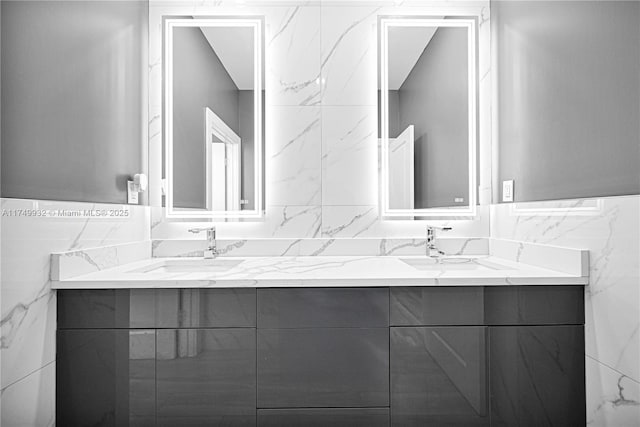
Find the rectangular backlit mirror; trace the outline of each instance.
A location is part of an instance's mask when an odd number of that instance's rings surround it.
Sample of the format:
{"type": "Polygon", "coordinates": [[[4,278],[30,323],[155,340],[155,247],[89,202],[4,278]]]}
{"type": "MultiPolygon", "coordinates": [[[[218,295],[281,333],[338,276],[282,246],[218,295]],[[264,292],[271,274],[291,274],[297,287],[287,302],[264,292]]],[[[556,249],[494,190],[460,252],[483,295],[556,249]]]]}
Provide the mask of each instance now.
{"type": "Polygon", "coordinates": [[[263,213],[263,145],[264,141],[263,74],[263,27],[261,18],[211,17],[164,17],[164,82],[165,205],[167,218],[260,218],[263,213]]]}
{"type": "Polygon", "coordinates": [[[453,17],[381,17],[379,21],[379,86],[381,215],[386,218],[407,219],[437,217],[473,217],[476,213],[477,188],[476,183],[477,106],[476,57],[476,19],[453,17]]]}

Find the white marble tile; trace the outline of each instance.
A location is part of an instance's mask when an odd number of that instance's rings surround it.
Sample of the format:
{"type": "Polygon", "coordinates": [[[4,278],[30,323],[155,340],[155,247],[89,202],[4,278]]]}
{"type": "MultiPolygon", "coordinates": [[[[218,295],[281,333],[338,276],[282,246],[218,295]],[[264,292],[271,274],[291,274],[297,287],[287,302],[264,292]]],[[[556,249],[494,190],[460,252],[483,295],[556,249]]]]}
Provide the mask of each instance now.
{"type": "MultiPolygon", "coordinates": [[[[224,239],[217,242],[221,257],[230,256],[234,257],[251,256],[390,256],[420,256],[425,254],[426,248],[426,239],[397,238],[393,239],[376,238],[264,238],[262,239],[224,239]]],[[[207,244],[204,240],[176,240],[159,240],[153,241],[153,257],[201,257],[207,244]]],[[[454,238],[441,238],[438,243],[438,247],[448,255],[471,255],[480,256],[489,254],[489,240],[485,238],[454,238]]]]}
{"type": "MultiPolygon", "coordinates": [[[[1,381],[3,387],[18,381],[43,366],[55,360],[56,304],[55,294],[52,290],[48,278],[43,278],[39,281],[9,281],[3,279],[2,300],[3,305],[1,338],[2,352],[1,381]]],[[[29,264],[25,262],[24,267],[29,269],[29,264]]],[[[46,275],[41,270],[42,276],[46,275]]]]}
{"type": "MultiPolygon", "coordinates": [[[[247,257],[270,256],[296,256],[301,255],[300,250],[300,243],[306,239],[294,239],[280,238],[274,239],[265,238],[261,239],[230,239],[218,240],[217,245],[220,257],[247,257]]],[[[206,241],[198,240],[160,240],[154,242],[154,257],[203,257],[203,251],[207,245],[206,241]]]]}
{"type": "Polygon", "coordinates": [[[162,64],[162,8],[157,6],[151,0],[149,10],[149,30],[148,37],[149,41],[148,56],[149,63],[148,68],[148,123],[149,187],[149,202],[151,206],[160,206],[162,201],[163,151],[163,137],[162,102],[163,98],[162,77],[163,73],[162,64]]]}
{"type": "Polygon", "coordinates": [[[489,206],[480,206],[477,218],[473,220],[431,220],[425,221],[421,220],[409,221],[380,220],[378,206],[374,205],[362,206],[350,206],[322,206],[322,236],[330,238],[341,237],[369,237],[392,238],[421,238],[426,235],[426,226],[452,227],[453,229],[445,234],[440,233],[442,237],[462,237],[466,238],[489,237],[489,206]]]}
{"type": "Polygon", "coordinates": [[[266,169],[267,186],[266,191],[266,200],[269,205],[320,205],[321,195],[321,116],[319,107],[271,107],[269,116],[271,120],[267,130],[266,157],[267,162],[266,169]]]}
{"type": "Polygon", "coordinates": [[[479,180],[478,185],[479,189],[478,196],[479,203],[484,206],[488,206],[491,203],[492,191],[492,125],[491,108],[492,82],[490,76],[490,72],[479,82],[479,91],[478,132],[479,140],[477,156],[478,156],[479,174],[478,173],[479,180]]]}
{"type": "Polygon", "coordinates": [[[595,427],[623,427],[640,425],[640,384],[589,357],[586,357],[586,383],[587,405],[587,425],[595,427]]]}
{"type": "Polygon", "coordinates": [[[322,211],[322,237],[328,238],[347,237],[370,237],[378,222],[378,210],[377,206],[323,206],[322,211]]]}
{"type": "Polygon", "coordinates": [[[4,426],[39,427],[55,426],[55,361],[5,388],[1,392],[0,403],[2,407],[0,424],[4,426]]]}
{"type": "Polygon", "coordinates": [[[567,273],[586,277],[589,273],[589,251],[585,250],[561,247],[557,246],[510,240],[498,239],[490,239],[490,254],[497,257],[523,263],[540,266],[567,273]]]}
{"type": "Polygon", "coordinates": [[[211,226],[216,226],[218,239],[250,239],[274,237],[279,238],[306,238],[319,236],[320,232],[321,210],[320,206],[268,206],[263,220],[259,221],[200,222],[188,221],[167,221],[161,220],[161,212],[154,213],[156,220],[153,224],[152,233],[155,240],[164,239],[203,239],[188,232],[189,228],[211,226]]]}
{"type": "Polygon", "coordinates": [[[511,239],[590,250],[590,281],[586,295],[586,355],[628,376],[636,381],[640,380],[640,285],[640,222],[640,196],[626,196],[595,199],[587,199],[546,202],[492,205],[491,220],[492,237],[511,239]]]}
{"type": "Polygon", "coordinates": [[[137,261],[151,257],[151,241],[145,241],[97,247],[56,253],[52,253],[51,258],[51,280],[60,280],[105,269],[114,267],[119,265],[137,261]]]}
{"type": "Polygon", "coordinates": [[[321,214],[322,211],[320,206],[268,206],[267,211],[266,220],[264,226],[264,232],[259,237],[296,238],[311,238],[320,236],[321,214]]]}
{"type": "Polygon", "coordinates": [[[266,16],[266,86],[267,94],[266,101],[268,105],[315,105],[320,103],[320,8],[297,6],[287,8],[279,7],[268,10],[266,16]]]}
{"type": "Polygon", "coordinates": [[[378,188],[377,165],[378,160],[377,145],[377,114],[376,107],[348,106],[322,107],[322,205],[376,205],[378,198],[378,188]]]}
{"type": "Polygon", "coordinates": [[[377,91],[377,77],[376,54],[377,38],[376,29],[378,8],[372,7],[323,5],[321,10],[322,28],[321,46],[322,52],[322,105],[376,105],[377,91]]]}
{"type": "MultiPolygon", "coordinates": [[[[107,218],[3,216],[1,220],[2,234],[1,246],[2,254],[0,263],[2,271],[1,303],[2,387],[20,380],[55,359],[56,295],[51,291],[49,277],[51,253],[149,239],[149,208],[140,206],[128,207],[130,214],[127,218],[107,218]]],[[[2,212],[14,210],[52,210],[83,211],[87,209],[120,209],[124,206],[69,202],[39,201],[15,199],[1,199],[2,212]]]]}

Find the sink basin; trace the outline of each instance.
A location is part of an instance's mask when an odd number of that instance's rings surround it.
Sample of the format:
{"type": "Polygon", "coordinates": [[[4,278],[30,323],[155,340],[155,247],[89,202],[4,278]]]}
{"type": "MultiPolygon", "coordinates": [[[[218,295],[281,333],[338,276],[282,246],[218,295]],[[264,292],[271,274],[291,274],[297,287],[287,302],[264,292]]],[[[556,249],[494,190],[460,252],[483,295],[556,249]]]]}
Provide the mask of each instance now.
{"type": "Polygon", "coordinates": [[[196,259],[174,260],[166,260],[147,266],[130,271],[130,273],[186,273],[209,272],[215,273],[228,271],[242,262],[242,260],[234,259],[219,259],[196,259]]]}
{"type": "Polygon", "coordinates": [[[401,258],[400,260],[414,268],[421,270],[457,271],[466,270],[511,270],[512,268],[498,263],[477,258],[455,257],[431,258],[426,257],[424,258],[401,258]]]}

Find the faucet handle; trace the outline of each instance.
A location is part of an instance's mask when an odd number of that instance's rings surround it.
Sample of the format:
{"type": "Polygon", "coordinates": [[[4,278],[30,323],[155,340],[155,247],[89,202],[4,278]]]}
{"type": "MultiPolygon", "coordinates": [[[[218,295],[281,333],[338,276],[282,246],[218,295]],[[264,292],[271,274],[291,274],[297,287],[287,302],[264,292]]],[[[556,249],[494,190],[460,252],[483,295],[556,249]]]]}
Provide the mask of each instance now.
{"type": "Polygon", "coordinates": [[[207,238],[210,242],[210,243],[216,239],[216,229],[215,225],[210,227],[194,228],[187,230],[192,233],[197,234],[203,231],[207,231],[207,238]]]}
{"type": "Polygon", "coordinates": [[[449,231],[453,229],[452,227],[448,226],[427,226],[427,230],[434,230],[449,231]]]}
{"type": "Polygon", "coordinates": [[[188,230],[191,233],[197,234],[203,231],[210,231],[215,232],[216,228],[215,226],[211,226],[211,227],[192,228],[188,230]]]}

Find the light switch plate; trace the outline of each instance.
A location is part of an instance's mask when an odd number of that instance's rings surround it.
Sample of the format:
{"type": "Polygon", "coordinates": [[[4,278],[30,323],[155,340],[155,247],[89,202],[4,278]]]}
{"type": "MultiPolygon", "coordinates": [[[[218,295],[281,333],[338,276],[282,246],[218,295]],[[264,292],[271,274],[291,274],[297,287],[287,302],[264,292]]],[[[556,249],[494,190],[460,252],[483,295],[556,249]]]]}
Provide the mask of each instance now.
{"type": "Polygon", "coordinates": [[[503,181],[502,196],[502,201],[505,202],[513,202],[514,198],[514,180],[506,180],[508,181],[503,181]]]}

